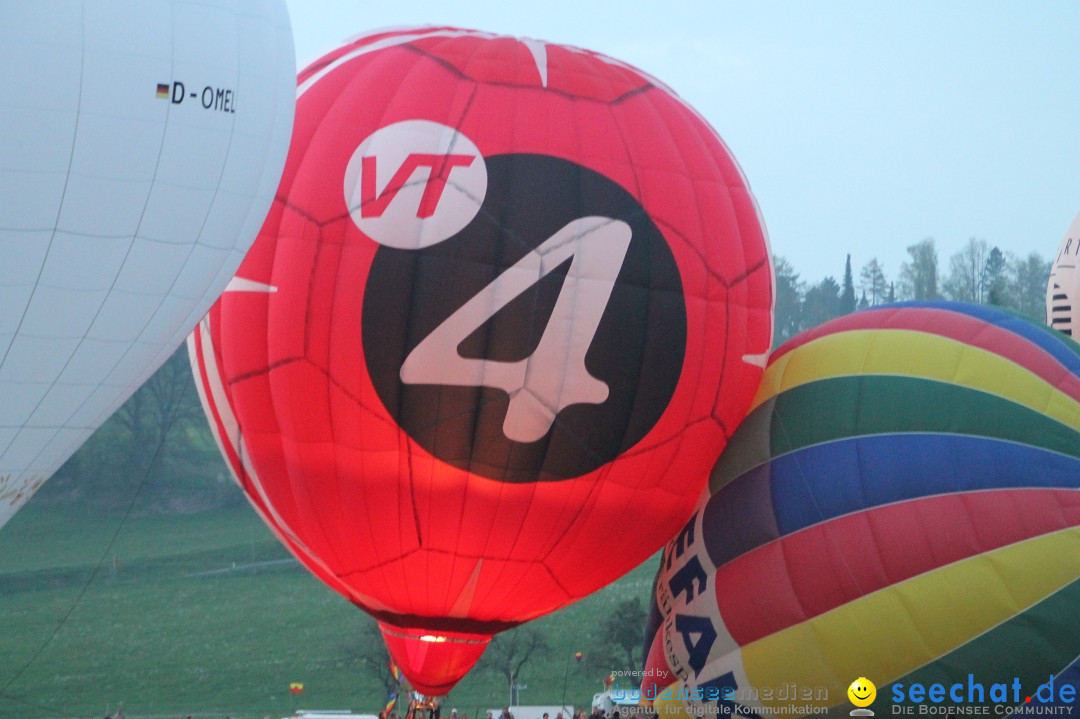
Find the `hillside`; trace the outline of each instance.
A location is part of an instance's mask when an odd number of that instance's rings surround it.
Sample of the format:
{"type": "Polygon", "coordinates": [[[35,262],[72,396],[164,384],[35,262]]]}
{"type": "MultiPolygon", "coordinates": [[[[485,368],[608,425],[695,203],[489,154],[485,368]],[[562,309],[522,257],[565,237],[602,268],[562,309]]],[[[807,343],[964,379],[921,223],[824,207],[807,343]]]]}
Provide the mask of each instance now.
{"type": "MultiPolygon", "coordinates": [[[[299,567],[246,505],[187,515],[92,513],[71,504],[33,501],[0,532],[0,614],[6,625],[0,641],[0,717],[31,719],[39,717],[100,716],[122,704],[127,716],[281,717],[294,708],[350,708],[374,713],[382,706],[386,693],[364,656],[372,653],[370,619],[299,567]],[[303,696],[289,695],[291,682],[303,682],[303,696]]],[[[619,601],[638,597],[645,606],[655,566],[653,558],[622,579],[571,607],[533,623],[550,648],[523,668],[521,703],[559,704],[567,672],[567,701],[585,705],[610,671],[622,668],[596,659],[596,648],[586,640],[619,601]],[[570,658],[576,650],[587,654],[581,665],[570,658]]],[[[448,703],[475,718],[479,710],[507,703],[507,683],[494,671],[474,671],[451,694],[448,703]]]]}

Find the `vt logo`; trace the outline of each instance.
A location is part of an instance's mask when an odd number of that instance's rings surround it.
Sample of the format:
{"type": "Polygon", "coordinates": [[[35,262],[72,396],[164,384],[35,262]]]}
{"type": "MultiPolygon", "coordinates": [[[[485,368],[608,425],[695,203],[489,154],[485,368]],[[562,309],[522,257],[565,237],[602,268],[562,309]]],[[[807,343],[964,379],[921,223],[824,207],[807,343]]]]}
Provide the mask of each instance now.
{"type": "Polygon", "coordinates": [[[424,187],[415,216],[421,219],[433,216],[451,171],[456,167],[469,167],[477,158],[472,154],[458,154],[410,153],[399,167],[380,194],[376,191],[377,165],[377,156],[362,156],[361,171],[360,215],[362,219],[382,217],[388,205],[419,169],[427,169],[426,178],[420,184],[424,187]]]}
{"type": "Polygon", "coordinates": [[[344,179],[344,198],[353,221],[363,233],[380,245],[402,249],[418,249],[440,243],[463,229],[476,215],[487,192],[487,170],[483,157],[470,139],[456,129],[425,120],[409,120],[383,127],[371,134],[355,150],[347,166],[344,179]]]}

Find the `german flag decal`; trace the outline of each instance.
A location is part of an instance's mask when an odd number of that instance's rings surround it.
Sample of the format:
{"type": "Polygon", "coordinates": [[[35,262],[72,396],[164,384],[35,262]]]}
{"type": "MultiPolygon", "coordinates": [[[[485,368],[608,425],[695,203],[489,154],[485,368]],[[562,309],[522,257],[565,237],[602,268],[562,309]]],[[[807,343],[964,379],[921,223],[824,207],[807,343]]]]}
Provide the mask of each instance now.
{"type": "Polygon", "coordinates": [[[170,84],[157,83],[156,96],[159,99],[168,99],[170,95],[170,84]]]}

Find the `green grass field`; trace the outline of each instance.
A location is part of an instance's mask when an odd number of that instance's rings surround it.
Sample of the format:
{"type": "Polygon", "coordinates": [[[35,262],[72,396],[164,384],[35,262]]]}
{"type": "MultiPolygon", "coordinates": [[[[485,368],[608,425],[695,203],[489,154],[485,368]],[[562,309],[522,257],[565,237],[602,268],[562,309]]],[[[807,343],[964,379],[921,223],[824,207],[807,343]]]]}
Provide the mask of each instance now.
{"type": "MultiPolygon", "coordinates": [[[[365,675],[349,651],[370,619],[298,567],[248,507],[183,516],[94,516],[68,507],[30,504],[0,531],[0,613],[5,625],[0,640],[0,717],[31,719],[42,717],[100,717],[122,704],[127,716],[278,718],[297,708],[344,708],[375,713],[386,699],[376,678],[365,675]],[[301,698],[289,694],[290,681],[305,684],[301,698]]],[[[523,670],[521,704],[558,704],[561,699],[566,659],[576,651],[591,651],[584,638],[617,601],[637,597],[646,603],[656,562],[652,559],[617,582],[574,605],[532,624],[545,633],[551,649],[523,670]]],[[[494,672],[473,672],[449,695],[449,704],[469,713],[507,703],[508,689],[494,672]]],[[[571,663],[566,701],[586,705],[611,667],[571,663]]]]}

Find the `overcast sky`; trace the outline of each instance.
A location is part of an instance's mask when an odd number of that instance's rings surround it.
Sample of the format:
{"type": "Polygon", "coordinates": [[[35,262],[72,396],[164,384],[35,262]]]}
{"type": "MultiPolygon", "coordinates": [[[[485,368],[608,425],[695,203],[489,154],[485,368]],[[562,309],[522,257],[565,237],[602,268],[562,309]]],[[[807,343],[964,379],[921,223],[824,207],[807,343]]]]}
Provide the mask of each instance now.
{"type": "Polygon", "coordinates": [[[301,67],[350,36],[381,26],[448,24],[577,45],[622,59],[660,78],[700,111],[721,134],[746,172],[764,215],[774,252],[788,258],[808,281],[842,273],[845,253],[852,253],[855,270],[876,255],[892,280],[906,256],[905,247],[926,237],[935,237],[942,265],[972,235],[1021,255],[1035,249],[1049,259],[1080,205],[1080,2],[1054,2],[807,2],[675,0],[645,2],[574,0],[401,0],[379,3],[355,0],[288,0],[301,67]]]}

